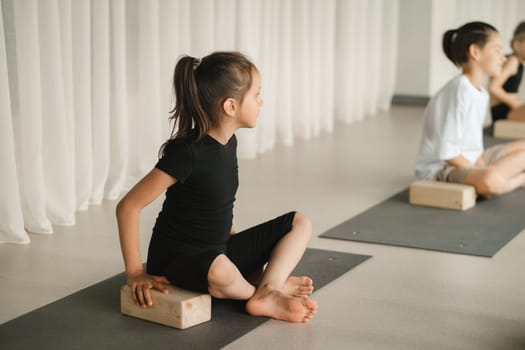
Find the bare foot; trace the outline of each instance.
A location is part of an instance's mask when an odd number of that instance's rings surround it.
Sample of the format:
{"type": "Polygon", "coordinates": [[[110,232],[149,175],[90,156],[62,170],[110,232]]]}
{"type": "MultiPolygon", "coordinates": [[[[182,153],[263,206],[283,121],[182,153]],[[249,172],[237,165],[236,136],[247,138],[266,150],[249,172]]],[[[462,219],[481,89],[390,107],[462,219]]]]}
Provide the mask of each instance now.
{"type": "Polygon", "coordinates": [[[317,302],[308,298],[300,297],[295,297],[287,295],[279,291],[263,288],[262,289],[258,289],[253,297],[247,301],[246,308],[248,313],[255,316],[265,316],[280,320],[291,322],[309,322],[317,311],[317,302]]]}
{"type": "Polygon", "coordinates": [[[282,291],[290,296],[301,297],[307,297],[312,294],[313,290],[313,283],[312,279],[306,276],[298,277],[290,276],[286,281],[282,291]]]}

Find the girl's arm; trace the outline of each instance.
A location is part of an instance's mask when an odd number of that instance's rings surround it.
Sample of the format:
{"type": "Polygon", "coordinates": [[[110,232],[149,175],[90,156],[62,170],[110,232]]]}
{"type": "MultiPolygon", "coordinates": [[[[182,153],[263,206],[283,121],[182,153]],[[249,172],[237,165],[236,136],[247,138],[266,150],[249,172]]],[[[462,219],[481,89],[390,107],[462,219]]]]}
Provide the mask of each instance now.
{"type": "Polygon", "coordinates": [[[462,156],[459,156],[446,160],[447,164],[457,167],[468,167],[473,165],[471,162],[462,156]]]}
{"type": "Polygon", "coordinates": [[[512,109],[519,107],[522,103],[519,95],[515,93],[509,93],[504,90],[503,86],[509,77],[516,74],[518,69],[519,63],[518,59],[514,56],[510,56],[505,63],[503,67],[500,75],[493,77],[489,83],[488,89],[493,98],[494,98],[499,102],[505,103],[507,105],[512,109]]]}
{"type": "Polygon", "coordinates": [[[116,210],[120,242],[128,280],[128,284],[132,290],[133,298],[136,304],[144,307],[152,305],[152,300],[150,292],[151,287],[157,289],[163,292],[168,292],[163,283],[169,283],[164,277],[152,276],[146,274],[143,269],[139,246],[139,226],[140,213],[143,208],[154,200],[176,181],[173,177],[155,168],[136,184],[122,199],[118,204],[116,210]]]}
{"type": "Polygon", "coordinates": [[[482,168],[486,167],[486,163],[485,162],[481,156],[477,159],[475,163],[473,164],[468,160],[462,156],[458,156],[453,158],[446,161],[448,164],[457,167],[470,167],[474,165],[474,166],[482,168]]]}

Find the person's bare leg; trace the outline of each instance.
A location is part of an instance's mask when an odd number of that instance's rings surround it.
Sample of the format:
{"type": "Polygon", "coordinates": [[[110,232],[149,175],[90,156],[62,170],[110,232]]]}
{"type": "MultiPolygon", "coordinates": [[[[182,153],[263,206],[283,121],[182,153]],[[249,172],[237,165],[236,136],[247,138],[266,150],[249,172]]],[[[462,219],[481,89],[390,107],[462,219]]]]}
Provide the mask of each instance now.
{"type": "Polygon", "coordinates": [[[524,141],[518,141],[505,145],[505,149],[506,155],[487,166],[488,170],[493,170],[503,177],[506,180],[510,179],[525,170],[525,149],[520,147],[525,147],[524,141]]]}
{"type": "Polygon", "coordinates": [[[465,184],[471,185],[475,187],[477,193],[488,198],[497,195],[501,195],[512,191],[520,187],[525,187],[525,175],[523,167],[517,166],[520,160],[525,161],[525,151],[517,151],[502,158],[487,167],[483,169],[472,169],[468,171],[465,180],[465,184]]]}
{"type": "Polygon", "coordinates": [[[508,120],[521,121],[525,121],[525,105],[521,105],[521,106],[510,111],[507,117],[508,120]]]}
{"type": "Polygon", "coordinates": [[[525,173],[520,173],[508,180],[508,188],[507,192],[509,192],[519,187],[525,187],[525,173]]]}
{"type": "Polygon", "coordinates": [[[252,297],[255,292],[255,287],[246,281],[236,266],[225,255],[221,254],[213,261],[208,272],[208,290],[213,297],[227,299],[246,300],[252,297]]]}
{"type": "MultiPolygon", "coordinates": [[[[311,225],[308,219],[300,213],[296,213],[291,230],[278,242],[273,251],[260,283],[253,296],[248,301],[246,305],[246,309],[251,315],[267,316],[282,320],[294,322],[306,322],[310,321],[317,310],[317,303],[313,300],[303,297],[296,297],[288,295],[286,288],[286,283],[291,272],[295,267],[304,253],[308,242],[311,236],[311,225]]],[[[290,284],[297,284],[297,280],[294,279],[290,284]]]]}
{"type": "Polygon", "coordinates": [[[518,151],[525,150],[525,140],[517,140],[519,141],[515,141],[504,144],[503,146],[506,154],[509,154],[518,151]]]}

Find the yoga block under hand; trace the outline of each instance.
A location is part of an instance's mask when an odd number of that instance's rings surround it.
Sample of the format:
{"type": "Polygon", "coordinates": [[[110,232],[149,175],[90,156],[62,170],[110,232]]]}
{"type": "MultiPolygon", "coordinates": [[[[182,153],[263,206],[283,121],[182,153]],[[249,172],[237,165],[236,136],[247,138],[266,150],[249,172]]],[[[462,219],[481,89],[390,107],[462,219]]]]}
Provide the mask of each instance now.
{"type": "Polygon", "coordinates": [[[466,210],[476,205],[476,193],[474,187],[468,185],[435,181],[416,181],[411,184],[409,194],[409,200],[410,204],[417,205],[459,210],[466,210]]]}
{"type": "Polygon", "coordinates": [[[169,293],[164,294],[156,290],[152,290],[153,306],[145,308],[135,305],[128,285],[124,285],[121,289],[121,310],[122,314],[135,317],[180,329],[184,329],[211,320],[211,296],[208,294],[202,294],[188,291],[171,286],[167,286],[169,293]]]}
{"type": "Polygon", "coordinates": [[[525,122],[521,121],[503,120],[499,120],[494,123],[494,138],[511,139],[525,139],[525,122]]]}

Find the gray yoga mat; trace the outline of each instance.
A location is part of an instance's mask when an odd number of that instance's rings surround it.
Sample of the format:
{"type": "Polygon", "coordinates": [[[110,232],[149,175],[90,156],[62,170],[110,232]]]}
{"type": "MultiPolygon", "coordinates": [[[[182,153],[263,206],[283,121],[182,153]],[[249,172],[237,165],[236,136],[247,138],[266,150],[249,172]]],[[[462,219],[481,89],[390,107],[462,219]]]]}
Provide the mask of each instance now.
{"type": "Polygon", "coordinates": [[[487,200],[478,200],[476,206],[466,211],[460,211],[417,206],[413,206],[408,203],[408,188],[320,235],[320,237],[397,246],[431,250],[488,257],[495,255],[500,249],[525,228],[525,189],[519,189],[511,193],[487,200]]]}
{"type": "MultiPolygon", "coordinates": [[[[80,349],[92,350],[111,349],[155,349],[218,349],[228,344],[268,320],[268,318],[250,316],[244,310],[244,303],[235,301],[213,300],[212,309],[212,320],[185,330],[179,330],[126,316],[120,315],[120,288],[125,282],[125,274],[119,274],[8,322],[0,326],[0,347],[5,350],[20,349],[65,349],[69,350],[80,349]]],[[[295,275],[307,275],[313,277],[315,289],[319,289],[369,258],[369,256],[314,249],[308,249],[294,272],[295,275]]]]}
{"type": "MultiPolygon", "coordinates": [[[[406,247],[488,257],[492,257],[507,243],[525,228],[525,190],[519,190],[501,197],[488,200],[478,200],[476,207],[463,212],[451,210],[411,206],[408,202],[408,188],[375,206],[320,235],[319,237],[406,247]]],[[[494,138],[492,125],[483,129],[484,146],[487,148],[495,145],[509,142],[509,140],[494,138]]]]}

